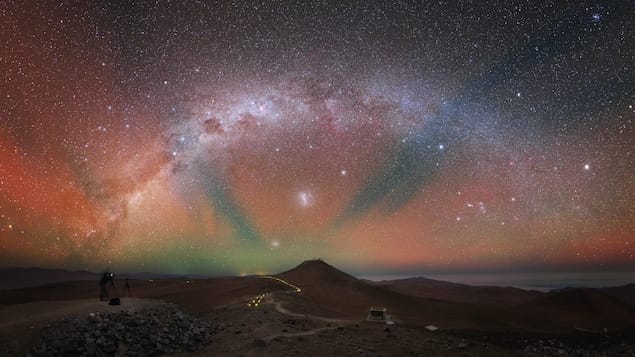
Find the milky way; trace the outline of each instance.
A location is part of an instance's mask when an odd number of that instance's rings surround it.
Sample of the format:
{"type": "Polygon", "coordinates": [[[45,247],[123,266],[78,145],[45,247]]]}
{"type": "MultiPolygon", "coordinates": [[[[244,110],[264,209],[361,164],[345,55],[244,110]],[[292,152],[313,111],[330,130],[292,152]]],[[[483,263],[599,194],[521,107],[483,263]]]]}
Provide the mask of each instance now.
{"type": "Polygon", "coordinates": [[[634,148],[635,84],[635,5],[632,1],[590,2],[386,2],[366,1],[357,3],[268,1],[264,2],[25,2],[9,1],[0,11],[0,254],[2,265],[232,274],[279,271],[307,258],[320,257],[355,272],[607,270],[635,268],[634,148]]]}

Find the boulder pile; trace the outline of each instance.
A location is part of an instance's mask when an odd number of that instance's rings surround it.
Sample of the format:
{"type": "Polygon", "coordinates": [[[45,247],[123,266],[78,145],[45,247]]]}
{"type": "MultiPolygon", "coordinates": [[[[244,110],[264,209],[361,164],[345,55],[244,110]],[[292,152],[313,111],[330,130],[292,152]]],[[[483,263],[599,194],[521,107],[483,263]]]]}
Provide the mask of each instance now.
{"type": "Polygon", "coordinates": [[[210,337],[216,332],[216,327],[209,321],[198,319],[184,313],[173,305],[168,304],[160,306],[132,312],[126,311],[107,313],[92,313],[85,317],[66,319],[48,325],[40,332],[40,342],[32,348],[31,356],[62,356],[75,355],[98,356],[149,356],[161,354],[196,351],[209,342],[210,337]]]}

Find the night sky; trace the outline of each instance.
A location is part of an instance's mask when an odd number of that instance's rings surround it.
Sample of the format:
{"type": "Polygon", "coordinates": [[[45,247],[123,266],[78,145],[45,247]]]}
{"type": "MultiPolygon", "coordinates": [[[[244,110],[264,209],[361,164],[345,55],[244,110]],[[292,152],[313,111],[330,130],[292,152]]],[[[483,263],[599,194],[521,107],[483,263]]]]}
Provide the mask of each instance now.
{"type": "Polygon", "coordinates": [[[597,271],[635,269],[635,131],[635,3],[631,1],[364,1],[261,1],[127,1],[6,1],[0,7],[0,259],[1,266],[36,266],[74,269],[247,274],[278,271],[317,256],[334,265],[355,272],[431,272],[572,270],[597,271]]]}

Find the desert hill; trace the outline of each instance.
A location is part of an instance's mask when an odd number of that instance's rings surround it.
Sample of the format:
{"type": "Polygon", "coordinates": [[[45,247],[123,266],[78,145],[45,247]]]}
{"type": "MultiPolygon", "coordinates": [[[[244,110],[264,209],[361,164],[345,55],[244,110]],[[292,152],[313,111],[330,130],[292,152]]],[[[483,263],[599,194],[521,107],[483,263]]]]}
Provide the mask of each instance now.
{"type": "MultiPolygon", "coordinates": [[[[6,290],[24,288],[60,282],[79,281],[98,281],[102,273],[79,270],[80,271],[71,271],[60,269],[46,269],[45,268],[14,268],[0,269],[0,290],[6,290]]],[[[145,272],[134,272],[132,273],[117,273],[117,278],[121,279],[128,278],[138,280],[179,279],[201,279],[205,276],[189,274],[185,275],[181,274],[168,274],[145,272]]]]}
{"type": "Polygon", "coordinates": [[[301,287],[303,293],[291,299],[285,299],[285,303],[292,309],[296,311],[331,316],[355,318],[364,318],[370,307],[386,307],[397,321],[417,325],[433,324],[450,328],[468,328],[478,326],[483,326],[482,321],[487,320],[487,326],[493,328],[504,328],[498,312],[491,309],[475,309],[465,304],[451,302],[409,295],[380,286],[358,279],[335,268],[321,260],[311,260],[304,262],[298,266],[277,276],[301,287]]]}
{"type": "Polygon", "coordinates": [[[545,294],[541,292],[510,287],[484,286],[474,286],[463,284],[442,281],[420,277],[393,280],[386,280],[372,283],[404,294],[453,302],[466,303],[475,303],[499,305],[515,305],[530,301],[545,294]]]}
{"type": "Polygon", "coordinates": [[[517,310],[518,316],[517,321],[524,324],[535,326],[545,326],[558,327],[564,329],[582,328],[596,330],[607,328],[612,330],[619,329],[635,325],[635,306],[625,302],[596,289],[567,289],[561,291],[551,292],[542,297],[518,306],[517,310]]]}
{"type": "MultiPolygon", "coordinates": [[[[131,289],[129,293],[125,290],[123,281],[115,279],[115,289],[109,288],[111,296],[120,296],[124,297],[130,295],[140,298],[162,300],[179,304],[188,311],[198,313],[211,310],[221,305],[232,303],[237,299],[259,294],[265,291],[285,290],[285,287],[271,280],[254,277],[226,277],[200,280],[178,279],[146,280],[130,280],[131,289]]],[[[0,296],[0,305],[15,305],[40,301],[57,301],[81,299],[99,299],[99,287],[97,279],[92,281],[66,281],[29,287],[21,289],[5,290],[0,296]]]]}
{"type": "Polygon", "coordinates": [[[613,330],[635,325],[635,306],[626,301],[633,286],[598,289],[569,289],[548,293],[508,287],[472,286],[419,278],[374,283],[358,279],[335,268],[320,260],[305,261],[298,266],[277,276],[302,287],[304,293],[293,301],[288,302],[289,306],[297,310],[306,309],[333,316],[361,316],[372,306],[387,307],[397,320],[416,325],[431,323],[449,328],[508,329],[524,329],[554,332],[573,331],[576,327],[596,330],[606,327],[613,330]]]}
{"type": "Polygon", "coordinates": [[[287,279],[292,280],[307,286],[328,282],[340,284],[347,284],[356,283],[360,280],[332,266],[320,259],[316,259],[314,260],[308,260],[301,263],[297,266],[287,271],[277,274],[277,276],[287,279]]]}
{"type": "Polygon", "coordinates": [[[0,270],[0,290],[16,289],[58,282],[73,281],[90,280],[94,281],[99,279],[99,274],[86,271],[70,271],[59,269],[27,268],[9,268],[0,270]]]}
{"type": "Polygon", "coordinates": [[[628,303],[635,305],[635,283],[630,283],[632,284],[628,284],[620,286],[603,288],[599,289],[601,291],[611,296],[619,299],[628,303]]]}

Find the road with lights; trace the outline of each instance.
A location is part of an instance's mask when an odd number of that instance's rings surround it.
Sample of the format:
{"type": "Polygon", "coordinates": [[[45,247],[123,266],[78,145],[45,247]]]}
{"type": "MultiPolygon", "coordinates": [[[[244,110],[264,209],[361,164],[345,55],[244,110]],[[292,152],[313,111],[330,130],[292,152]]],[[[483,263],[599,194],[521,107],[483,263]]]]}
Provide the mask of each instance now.
{"type": "MultiPolygon", "coordinates": [[[[292,289],[293,292],[297,293],[301,293],[302,289],[296,285],[290,283],[283,279],[277,277],[271,276],[259,276],[260,278],[267,279],[271,279],[276,281],[292,289]]],[[[271,294],[270,292],[265,292],[250,299],[246,306],[250,307],[257,308],[262,305],[262,302],[265,297],[271,294]]]]}
{"type": "MultiPolygon", "coordinates": [[[[281,301],[274,301],[272,292],[265,292],[250,299],[247,304],[248,307],[257,309],[258,308],[265,304],[273,304],[277,312],[294,317],[299,318],[319,320],[334,325],[316,328],[310,330],[293,333],[280,333],[271,335],[263,338],[263,340],[268,341],[280,336],[292,337],[312,335],[318,332],[335,329],[360,322],[360,320],[330,318],[307,314],[306,313],[302,314],[292,312],[283,307],[281,301]]],[[[290,288],[290,292],[299,294],[303,291],[300,287],[285,280],[274,276],[258,276],[261,278],[274,280],[290,288]]]]}
{"type": "Polygon", "coordinates": [[[267,279],[271,279],[283,284],[289,287],[295,291],[293,292],[299,293],[303,292],[301,288],[282,279],[277,277],[271,276],[261,276],[261,278],[267,279]]]}

